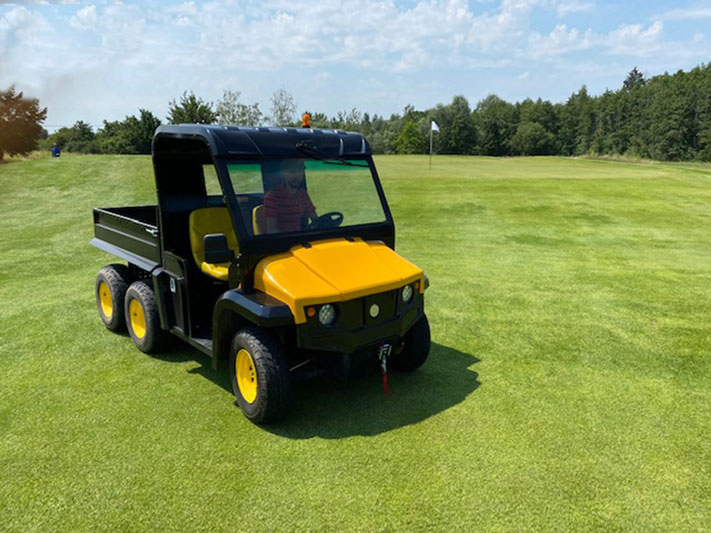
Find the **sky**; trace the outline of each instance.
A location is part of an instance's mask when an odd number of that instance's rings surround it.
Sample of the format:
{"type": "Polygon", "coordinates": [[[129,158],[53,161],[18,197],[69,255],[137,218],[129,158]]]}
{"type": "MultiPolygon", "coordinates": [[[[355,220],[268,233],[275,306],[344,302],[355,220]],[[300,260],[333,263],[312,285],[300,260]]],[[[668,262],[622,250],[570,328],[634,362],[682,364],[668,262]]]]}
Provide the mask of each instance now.
{"type": "Polygon", "coordinates": [[[464,95],[472,106],[491,93],[511,102],[531,97],[563,102],[584,84],[592,95],[620,87],[627,73],[635,66],[649,77],[711,62],[711,0],[601,2],[594,0],[340,0],[128,1],[0,1],[0,91],[12,85],[49,108],[45,127],[51,131],[82,119],[97,128],[106,120],[120,120],[144,107],[165,121],[169,103],[188,90],[208,101],[217,102],[226,90],[239,91],[242,103],[257,103],[268,115],[272,93],[283,88],[293,95],[299,113],[307,109],[332,115],[341,110],[353,109],[388,116],[409,104],[420,110],[451,101],[454,95],[464,95]]]}

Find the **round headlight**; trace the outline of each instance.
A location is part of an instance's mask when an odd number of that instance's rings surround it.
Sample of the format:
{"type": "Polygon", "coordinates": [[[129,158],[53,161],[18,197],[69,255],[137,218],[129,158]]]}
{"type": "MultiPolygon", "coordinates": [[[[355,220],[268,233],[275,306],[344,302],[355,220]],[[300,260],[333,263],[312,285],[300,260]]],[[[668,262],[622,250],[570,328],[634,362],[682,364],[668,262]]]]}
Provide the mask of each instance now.
{"type": "Polygon", "coordinates": [[[409,303],[412,299],[413,293],[413,289],[411,285],[405,285],[407,286],[403,287],[401,295],[402,295],[402,299],[405,303],[409,303]]]}
{"type": "Polygon", "coordinates": [[[330,304],[326,304],[321,307],[319,311],[319,321],[322,325],[327,326],[332,325],[335,320],[336,316],[336,311],[334,306],[330,304]]]}

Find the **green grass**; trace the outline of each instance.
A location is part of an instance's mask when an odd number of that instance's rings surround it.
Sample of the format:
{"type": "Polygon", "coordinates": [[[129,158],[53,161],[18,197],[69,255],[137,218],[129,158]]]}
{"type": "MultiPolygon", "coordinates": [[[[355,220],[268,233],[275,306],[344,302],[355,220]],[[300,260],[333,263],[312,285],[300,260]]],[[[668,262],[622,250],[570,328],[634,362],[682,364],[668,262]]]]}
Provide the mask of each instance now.
{"type": "Polygon", "coordinates": [[[100,323],[93,298],[94,276],[112,258],[87,244],[92,236],[91,207],[155,203],[151,163],[148,157],[66,156],[0,165],[0,377],[0,531],[177,530],[271,531],[276,530],[703,531],[711,520],[711,166],[542,158],[511,159],[436,157],[429,172],[426,157],[379,157],[376,161],[396,219],[398,251],[425,269],[431,282],[426,301],[434,342],[429,361],[416,374],[391,376],[392,397],[384,397],[377,375],[340,385],[326,380],[297,386],[291,415],[283,424],[265,429],[250,424],[233,404],[225,368],[213,372],[208,359],[183,345],[155,358],[140,353],[126,336],[110,334],[100,323]]]}

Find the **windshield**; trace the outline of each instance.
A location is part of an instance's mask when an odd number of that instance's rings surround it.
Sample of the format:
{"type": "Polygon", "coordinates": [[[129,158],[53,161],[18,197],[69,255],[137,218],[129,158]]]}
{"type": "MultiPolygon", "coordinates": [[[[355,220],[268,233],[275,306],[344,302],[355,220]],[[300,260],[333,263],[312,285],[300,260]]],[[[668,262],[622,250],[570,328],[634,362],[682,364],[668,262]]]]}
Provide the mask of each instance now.
{"type": "Polygon", "coordinates": [[[384,222],[386,218],[370,168],[365,160],[336,160],[285,159],[281,160],[245,161],[231,161],[226,165],[246,229],[250,234],[257,235],[314,232],[330,228],[384,222]]]}

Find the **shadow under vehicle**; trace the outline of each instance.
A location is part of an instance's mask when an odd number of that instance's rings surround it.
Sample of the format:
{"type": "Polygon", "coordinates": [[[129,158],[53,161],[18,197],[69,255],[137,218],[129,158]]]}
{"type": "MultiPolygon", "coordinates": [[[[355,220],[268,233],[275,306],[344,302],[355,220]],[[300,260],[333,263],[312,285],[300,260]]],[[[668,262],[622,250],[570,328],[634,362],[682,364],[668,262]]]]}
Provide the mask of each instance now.
{"type": "Polygon", "coordinates": [[[324,374],[348,375],[351,368],[375,360],[386,377],[389,367],[411,372],[423,364],[430,350],[430,331],[424,311],[424,293],[428,283],[423,271],[394,252],[395,227],[366,139],[359,134],[336,130],[190,125],[170,125],[157,128],[152,149],[157,196],[157,205],[95,208],[93,212],[95,237],[91,244],[127,262],[105,266],[97,275],[95,292],[99,314],[108,330],[127,331],[138,348],[149,353],[159,349],[167,331],[212,357],[213,368],[223,359],[229,361],[232,388],[243,413],[255,423],[273,422],[287,413],[292,381],[324,374]]]}

